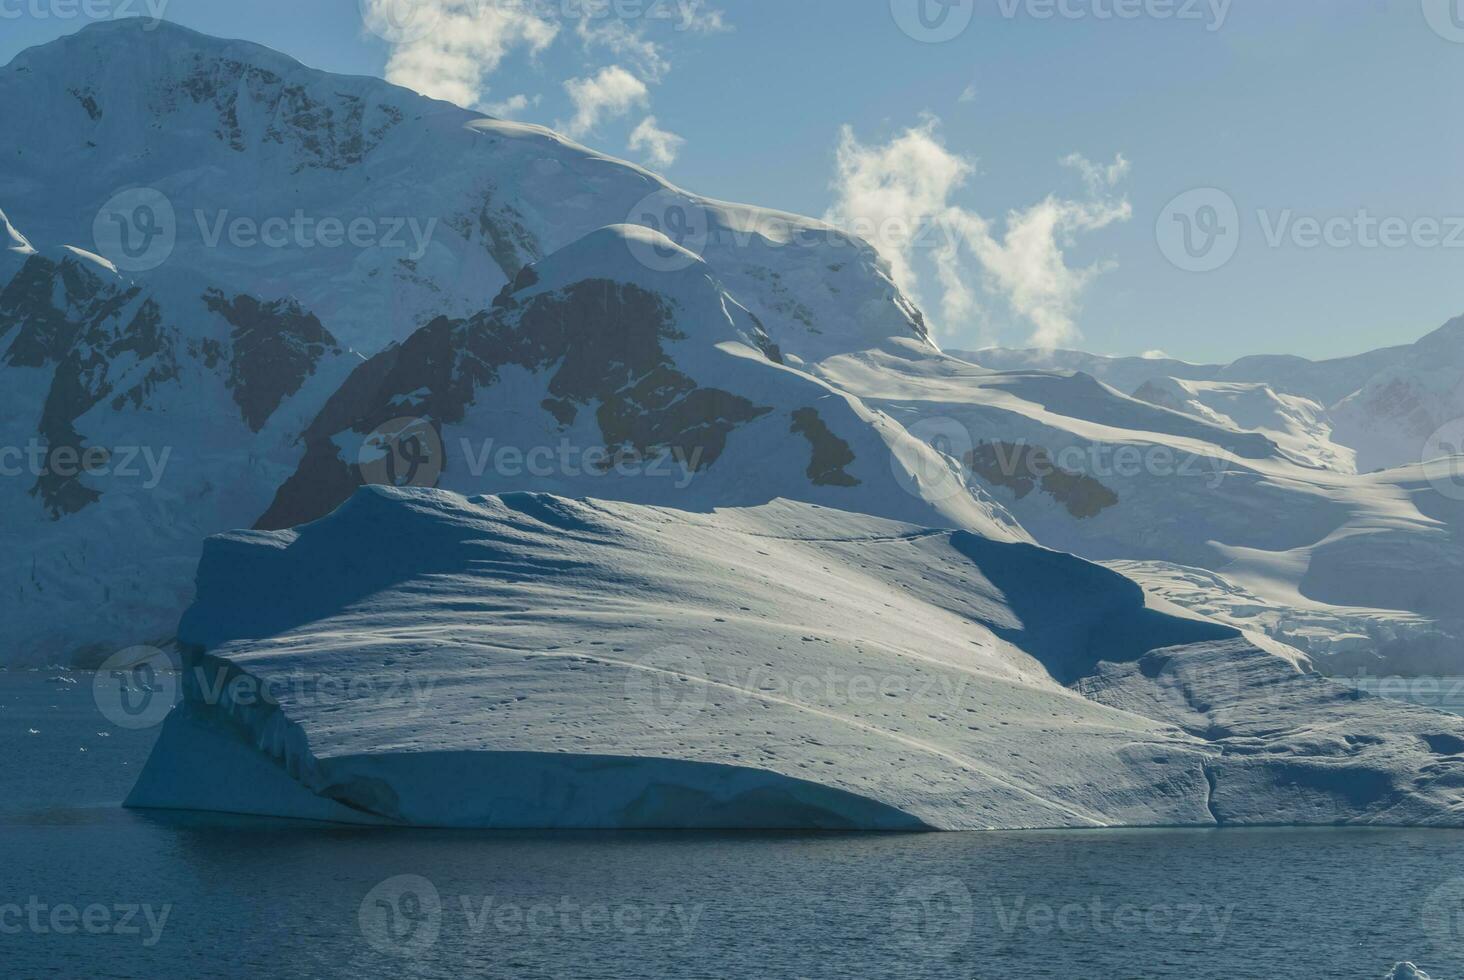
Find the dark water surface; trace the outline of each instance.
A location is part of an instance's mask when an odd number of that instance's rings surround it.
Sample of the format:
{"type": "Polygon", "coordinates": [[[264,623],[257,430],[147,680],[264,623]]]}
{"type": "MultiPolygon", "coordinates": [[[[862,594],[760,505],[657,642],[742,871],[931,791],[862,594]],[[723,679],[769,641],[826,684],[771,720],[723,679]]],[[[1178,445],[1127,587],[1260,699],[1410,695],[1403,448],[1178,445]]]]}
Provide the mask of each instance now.
{"type": "Polygon", "coordinates": [[[1397,960],[1412,959],[1436,978],[1464,978],[1464,832],[1382,830],[1266,830],[926,835],[522,834],[366,830],[224,817],[138,813],[119,808],[155,736],[113,728],[96,712],[89,676],[0,672],[0,978],[424,977],[665,978],[675,977],[1260,978],[1382,977],[1397,960]]]}

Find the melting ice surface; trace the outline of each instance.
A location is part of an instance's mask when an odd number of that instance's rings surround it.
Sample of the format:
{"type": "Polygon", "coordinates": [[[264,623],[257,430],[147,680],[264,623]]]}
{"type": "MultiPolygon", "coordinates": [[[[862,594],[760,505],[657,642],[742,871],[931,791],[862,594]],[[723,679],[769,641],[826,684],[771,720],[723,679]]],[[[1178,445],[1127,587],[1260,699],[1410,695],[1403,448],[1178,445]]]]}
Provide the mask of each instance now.
{"type": "Polygon", "coordinates": [[[170,907],[162,933],[152,945],[145,919],[138,934],[65,935],[28,929],[0,934],[5,976],[230,977],[279,971],[325,978],[379,976],[454,978],[465,976],[659,978],[695,975],[793,977],[1142,977],[1204,980],[1259,976],[1380,978],[1405,959],[1436,980],[1464,977],[1464,945],[1453,931],[1464,890],[1453,878],[1464,859],[1464,838],[1452,831],[1351,829],[941,834],[566,834],[385,830],[185,814],[162,816],[119,806],[156,733],[117,730],[95,711],[84,673],[75,686],[48,683],[46,673],[0,673],[0,903],[170,907]],[[385,912],[401,913],[393,941],[385,912]]]}

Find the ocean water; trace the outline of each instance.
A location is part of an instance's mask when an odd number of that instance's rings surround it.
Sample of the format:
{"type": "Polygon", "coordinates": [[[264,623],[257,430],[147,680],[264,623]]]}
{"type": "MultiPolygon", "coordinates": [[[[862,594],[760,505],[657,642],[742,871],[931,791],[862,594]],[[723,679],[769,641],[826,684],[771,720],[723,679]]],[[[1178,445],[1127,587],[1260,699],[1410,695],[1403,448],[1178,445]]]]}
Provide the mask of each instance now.
{"type": "Polygon", "coordinates": [[[119,807],[153,740],[153,733],[115,730],[95,710],[86,673],[55,683],[44,673],[0,672],[0,978],[310,977],[705,978],[1216,978],[1380,978],[1399,960],[1413,960],[1437,978],[1464,978],[1464,832],[1392,830],[1276,830],[962,834],[958,835],[510,834],[361,830],[287,822],[127,811],[119,807]]]}

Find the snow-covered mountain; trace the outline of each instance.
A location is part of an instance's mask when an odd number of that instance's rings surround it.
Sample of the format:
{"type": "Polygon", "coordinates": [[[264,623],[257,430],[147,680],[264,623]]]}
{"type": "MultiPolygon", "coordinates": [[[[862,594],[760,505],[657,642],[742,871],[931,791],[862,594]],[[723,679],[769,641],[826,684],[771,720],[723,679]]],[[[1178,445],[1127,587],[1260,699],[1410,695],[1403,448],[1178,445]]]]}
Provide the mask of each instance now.
{"type": "Polygon", "coordinates": [[[296,437],[311,412],[360,359],[346,352],[314,316],[291,300],[227,294],[203,283],[156,290],[122,276],[104,258],[64,245],[28,253],[0,290],[0,445],[6,447],[0,501],[7,544],[0,579],[8,602],[8,655],[28,660],[92,659],[129,643],[162,641],[171,636],[180,604],[187,603],[200,537],[227,527],[249,524],[297,459],[296,437]]]}
{"type": "MultiPolygon", "coordinates": [[[[816,360],[833,350],[857,350],[893,335],[925,336],[918,312],[898,294],[872,247],[813,220],[698,198],[635,166],[594,153],[542,128],[501,121],[367,77],[346,77],[311,69],[260,45],[208,37],[174,25],[131,19],[92,24],[75,34],[24,52],[0,72],[0,116],[17,151],[0,174],[0,203],[32,242],[92,243],[109,200],[141,187],[164,196],[176,220],[158,223],[177,243],[148,275],[150,282],[182,275],[269,300],[292,296],[348,347],[372,354],[440,315],[463,317],[478,313],[526,265],[609,225],[628,222],[669,230],[703,257],[787,355],[816,360]]],[[[648,255],[651,265],[677,261],[648,255]]]]}
{"type": "MultiPolygon", "coordinates": [[[[595,154],[542,129],[497,121],[372,79],[334,77],[252,44],[213,39],[169,24],[107,21],[21,54],[0,72],[0,115],[17,151],[0,174],[6,304],[0,334],[6,445],[113,449],[159,460],[158,474],[130,483],[89,474],[58,482],[28,463],[6,480],[7,526],[16,536],[0,586],[19,611],[7,656],[65,660],[169,636],[188,598],[202,537],[281,513],[300,492],[290,475],[319,461],[320,410],[363,356],[414,357],[448,337],[440,316],[471,324],[515,318],[492,304],[532,263],[586,240],[575,256],[604,253],[602,229],[628,221],[676,233],[696,254],[657,238],[620,237],[613,275],[627,286],[643,275],[698,280],[686,325],[668,307],[662,329],[599,339],[600,353],[626,359],[620,377],[646,385],[619,402],[624,418],[578,436],[570,412],[607,417],[612,371],[587,378],[559,369],[560,403],[514,430],[465,428],[474,457],[514,436],[518,451],[567,444],[575,468],[605,443],[672,450],[667,436],[695,435],[693,476],[712,467],[729,435],[737,464],[722,464],[710,501],[757,493],[758,445],[787,457],[788,483],[766,482],[775,493],[828,495],[862,482],[889,488],[910,465],[888,460],[931,452],[845,397],[798,375],[797,364],[899,335],[928,346],[922,321],[871,247],[812,220],[693,198],[639,168],[595,154]],[[724,402],[718,387],[679,401],[690,375],[653,349],[687,330],[675,356],[700,359],[693,374],[739,370],[751,388],[724,402]],[[661,432],[636,414],[659,403],[661,432]],[[752,400],[765,387],[785,389],[773,401],[752,400]]],[[[588,351],[593,325],[570,324],[554,349],[498,351],[509,401],[493,423],[568,352],[588,351]]],[[[970,497],[941,519],[1023,534],[993,506],[970,497]]],[[[675,459],[660,461],[651,479],[594,483],[632,497],[678,482],[675,459]]],[[[878,489],[892,516],[935,520],[916,495],[878,489]]],[[[623,320],[657,305],[668,299],[637,294],[622,306],[623,320]]],[[[317,501],[343,498],[340,484],[315,490],[317,501]]],[[[348,405],[368,371],[330,404],[348,405]]]]}
{"type": "Polygon", "coordinates": [[[1132,393],[1135,398],[1185,414],[1193,415],[1234,430],[1259,432],[1272,440],[1283,453],[1301,464],[1343,472],[1356,472],[1356,453],[1334,443],[1325,408],[1314,400],[1294,395],[1279,394],[1268,385],[1255,383],[1183,380],[1169,377],[1147,381],[1132,393]]]}
{"type": "Polygon", "coordinates": [[[991,351],[974,355],[1004,375],[940,353],[872,248],[813,220],[706,200],[537,128],[497,121],[370,79],[331,76],[254,45],[118,20],[26,52],[0,72],[0,115],[16,138],[16,161],[0,174],[3,298],[0,344],[6,445],[42,448],[43,463],[6,480],[7,526],[16,536],[0,585],[16,602],[14,657],[68,659],[168,637],[189,596],[201,538],[237,526],[285,527],[325,515],[364,481],[429,484],[473,494],[523,490],[706,510],[792,499],[899,520],[1045,544],[1125,567],[1155,589],[1242,627],[1267,629],[1317,655],[1435,663],[1460,630],[1451,597],[1463,581],[1452,501],[1417,467],[1359,479],[1343,434],[1367,430],[1371,444],[1400,446],[1449,410],[1453,326],[1421,345],[1331,362],[1252,357],[1228,366],[991,351]],[[58,479],[44,459],[91,448],[133,457],[132,478],[96,471],[58,479]],[[363,222],[361,242],[326,236],[329,221],[363,222]],[[399,458],[405,432],[411,449],[434,448],[433,462],[399,458]],[[279,242],[261,242],[271,218],[289,230],[279,242]],[[145,229],[167,247],[136,254],[145,229]],[[1034,364],[1087,370],[1067,377],[1034,364]]]}
{"type": "MultiPolygon", "coordinates": [[[[1330,430],[1329,439],[1344,451],[1325,464],[1341,471],[1370,472],[1427,461],[1438,456],[1436,433],[1464,418],[1464,317],[1457,318],[1413,344],[1382,349],[1355,356],[1316,362],[1297,357],[1252,355],[1227,365],[1198,365],[1164,358],[1114,357],[1077,352],[992,348],[955,355],[996,370],[1033,370],[1086,373],[1123,392],[1136,394],[1150,385],[1181,382],[1264,385],[1277,398],[1297,397],[1318,404],[1323,411],[1306,408],[1311,423],[1330,430]]],[[[1236,418],[1241,429],[1265,428],[1236,418]]]]}
{"type": "Polygon", "coordinates": [[[6,480],[7,523],[26,545],[11,549],[0,586],[15,599],[18,656],[63,659],[170,636],[204,536],[238,526],[286,527],[325,515],[364,481],[427,483],[471,494],[523,490],[706,510],[786,499],[1043,544],[1126,566],[1156,589],[1243,627],[1267,628],[1323,658],[1362,646],[1397,662],[1435,661],[1460,628],[1450,595],[1463,583],[1453,502],[1421,468],[1357,478],[1383,445],[1401,452],[1451,409],[1457,323],[1421,344],[1333,362],[1267,357],[1207,368],[1164,361],[991,351],[974,355],[1004,375],[940,353],[872,248],[812,220],[704,200],[538,128],[501,122],[370,79],[331,76],[254,45],[118,20],[26,52],[0,72],[0,114],[16,138],[16,160],[1,173],[3,312],[0,339],[6,445],[41,448],[42,463],[6,480]],[[132,455],[134,479],[93,471],[59,478],[46,459],[89,450],[132,455]],[[166,247],[142,258],[119,231],[161,235],[166,247]],[[405,426],[411,448],[435,447],[431,464],[398,459],[405,426]],[[340,241],[322,231],[333,220],[366,236],[340,241]],[[263,243],[272,218],[285,238],[263,243]],[[1035,365],[1086,370],[1068,377],[1035,365]]]}
{"type": "Polygon", "coordinates": [[[1265,384],[1282,393],[1298,395],[1331,406],[1359,389],[1377,372],[1403,359],[1408,349],[1406,345],[1374,351],[1355,356],[1319,361],[1288,355],[1251,355],[1225,365],[1196,364],[1158,356],[1113,356],[1066,350],[987,348],[976,351],[951,351],[951,353],[996,370],[1037,370],[1088,374],[1122,391],[1131,393],[1148,380],[1167,377],[1200,381],[1221,381],[1265,384]]]}
{"type": "Polygon", "coordinates": [[[1367,475],[1325,468],[1326,458],[1340,459],[1309,403],[1251,383],[1150,381],[1144,391],[1153,401],[1130,397],[1084,373],[996,371],[894,342],[881,349],[830,358],[819,365],[818,375],[903,423],[913,434],[946,448],[1041,544],[1117,565],[1164,596],[1244,629],[1266,630],[1314,655],[1322,668],[1456,672],[1463,625],[1455,597],[1464,593],[1464,542],[1460,522],[1464,485],[1448,475],[1458,461],[1439,460],[1367,475]]]}
{"type": "Polygon", "coordinates": [[[1409,348],[1397,359],[1369,378],[1366,384],[1333,406],[1331,413],[1337,439],[1356,450],[1362,471],[1389,468],[1438,457],[1443,451],[1464,452],[1464,344],[1464,317],[1459,317],[1409,348]]]}
{"type": "Polygon", "coordinates": [[[185,705],[173,713],[130,801],[133,806],[208,809],[369,823],[482,827],[790,827],[916,829],[1282,824],[1464,824],[1457,790],[1464,773],[1464,719],[1353,694],[1220,626],[1150,608],[1140,588],[1113,572],[1031,545],[918,527],[791,501],[704,513],[517,493],[470,499],[439,491],[362,488],[328,518],[291,532],[242,532],[211,540],[200,570],[200,597],[183,622],[185,705]]]}
{"type": "Polygon", "coordinates": [[[286,528],[327,515],[370,475],[371,440],[401,418],[428,420],[425,436],[442,460],[430,468],[433,485],[471,494],[533,487],[536,491],[652,503],[698,511],[790,498],[924,524],[969,528],[999,539],[1026,539],[1007,514],[970,486],[951,494],[921,493],[921,474],[952,472],[951,464],[892,421],[788,363],[758,318],[742,306],[705,261],[642,225],[616,225],[601,229],[523,270],[488,309],[467,320],[438,319],[360,366],[305,432],[306,455],[259,523],[262,528],[286,528]],[[636,256],[654,250],[685,257],[672,270],[649,270],[636,256]]]}

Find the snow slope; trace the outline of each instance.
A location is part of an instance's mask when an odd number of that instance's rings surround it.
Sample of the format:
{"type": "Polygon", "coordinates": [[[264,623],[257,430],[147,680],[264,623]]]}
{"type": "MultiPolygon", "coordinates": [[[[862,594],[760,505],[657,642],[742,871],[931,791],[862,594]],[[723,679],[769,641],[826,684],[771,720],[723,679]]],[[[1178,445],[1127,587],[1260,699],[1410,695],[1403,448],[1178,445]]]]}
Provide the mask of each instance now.
{"type": "MultiPolygon", "coordinates": [[[[7,450],[101,447],[150,452],[161,464],[158,479],[42,481],[31,466],[4,481],[6,551],[0,590],[17,601],[6,658],[88,661],[109,650],[167,639],[192,592],[192,575],[203,536],[258,521],[307,456],[306,428],[361,359],[414,336],[429,322],[491,317],[494,299],[530,265],[622,221],[675,232],[681,244],[621,235],[616,246],[635,251],[615,268],[716,278],[701,300],[726,304],[727,331],[706,337],[702,372],[723,371],[784,393],[772,402],[740,407],[763,421],[754,436],[818,495],[847,498],[849,480],[886,486],[897,478],[886,458],[929,452],[843,395],[793,375],[798,363],[899,335],[927,344],[921,315],[897,290],[873,249],[815,221],[697,198],[630,164],[603,157],[541,129],[496,120],[372,79],[317,72],[258,45],[210,38],[171,24],[118,19],[26,51],[0,71],[0,117],[15,150],[0,174],[0,290],[0,416],[7,450]],[[139,191],[164,196],[147,204],[166,230],[156,267],[137,269],[97,227],[139,191]],[[365,245],[329,238],[321,229],[327,221],[365,221],[365,245]],[[283,245],[228,231],[240,220],[260,233],[273,220],[283,245]],[[842,474],[844,443],[861,449],[858,478],[842,474]],[[48,251],[31,262],[31,243],[48,251]],[[806,475],[817,451],[822,469],[806,475]]],[[[535,417],[512,432],[461,420],[476,459],[490,439],[523,450],[568,439],[577,459],[596,447],[535,417]]],[[[516,415],[517,396],[538,416],[542,379],[507,370],[490,421],[497,427],[516,415]]],[[[756,494],[758,451],[738,444],[741,489],[723,464],[717,501],[756,494]]],[[[939,519],[986,528],[1010,520],[974,497],[939,519]]],[[[899,517],[936,522],[930,508],[902,493],[882,493],[899,517]]],[[[637,393],[663,399],[668,419],[680,409],[666,391],[637,393]]],[[[623,491],[638,500],[651,480],[623,491]]]]}
{"type": "Polygon", "coordinates": [[[7,657],[35,661],[91,660],[132,644],[167,640],[187,602],[202,537],[226,528],[249,524],[299,458],[298,433],[319,404],[360,359],[341,349],[314,317],[287,300],[264,304],[246,294],[228,295],[198,283],[193,289],[152,290],[129,279],[96,255],[66,246],[2,252],[14,274],[0,286],[0,465],[0,524],[6,546],[0,561],[0,591],[7,597],[7,657]]]}
{"type": "Polygon", "coordinates": [[[1255,383],[1190,381],[1171,378],[1149,380],[1132,393],[1135,398],[1238,430],[1260,432],[1275,443],[1289,457],[1304,465],[1347,473],[1356,471],[1356,452],[1334,443],[1325,408],[1318,402],[1299,396],[1278,394],[1267,385],[1255,383]]]}
{"type": "Polygon", "coordinates": [[[1034,370],[1087,373],[1122,391],[1132,392],[1151,379],[1170,377],[1184,380],[1264,383],[1280,393],[1297,395],[1331,406],[1356,391],[1381,370],[1406,358],[1409,348],[1405,345],[1348,357],[1317,361],[1286,355],[1249,355],[1227,365],[1202,365],[1161,357],[1122,357],[1061,350],[992,348],[969,352],[950,351],[954,355],[996,370],[1034,370]]]}
{"type": "Polygon", "coordinates": [[[1446,449],[1464,453],[1464,330],[1464,317],[1460,317],[1417,343],[1403,357],[1374,374],[1366,384],[1331,409],[1338,439],[1357,449],[1359,466],[1364,472],[1426,461],[1446,449]],[[1434,438],[1441,431],[1445,438],[1434,438]]]}
{"type": "Polygon", "coordinates": [[[468,499],[447,492],[364,487],[331,516],[293,531],[235,533],[210,540],[200,571],[200,596],[182,624],[187,702],[172,717],[129,802],[135,806],[228,809],[279,815],[432,826],[962,828],[1279,823],[1464,823],[1457,788],[1464,777],[1464,720],[1358,696],[1252,646],[1230,629],[1148,608],[1140,589],[1114,573],[1041,548],[786,502],[702,514],[523,493],[468,499]],[[255,682],[275,696],[264,702],[243,695],[255,682]]]}
{"type": "MultiPolygon", "coordinates": [[[[1464,420],[1464,317],[1457,318],[1414,344],[1378,350],[1351,357],[1315,362],[1298,357],[1251,356],[1227,365],[1196,365],[1170,359],[1102,356],[1069,351],[990,349],[954,354],[996,370],[1034,370],[1087,373],[1124,392],[1154,391],[1153,386],[1169,387],[1199,383],[1267,386],[1278,400],[1292,396],[1314,402],[1322,409],[1296,405],[1317,443],[1311,450],[1319,463],[1343,471],[1373,471],[1423,462],[1438,455],[1436,432],[1464,420]],[[1328,441],[1351,452],[1336,453],[1328,448],[1328,441]]],[[[1265,428],[1239,419],[1241,428],[1265,428]]]]}
{"type": "Polygon", "coordinates": [[[1272,635],[1303,645],[1323,669],[1458,669],[1458,641],[1464,634],[1456,597],[1464,593],[1460,496],[1447,478],[1448,460],[1362,476],[1323,467],[1314,455],[1326,448],[1319,429],[1308,438],[1306,404],[1264,389],[1223,382],[1153,384],[1145,394],[1185,410],[1131,398],[1083,373],[997,372],[897,341],[882,349],[830,358],[817,367],[819,376],[895,419],[920,438],[945,447],[1041,544],[1096,560],[1117,563],[1161,594],[1196,609],[1246,629],[1270,628],[1272,635]],[[1268,607],[1263,615],[1250,615],[1253,598],[1268,607]]]}

